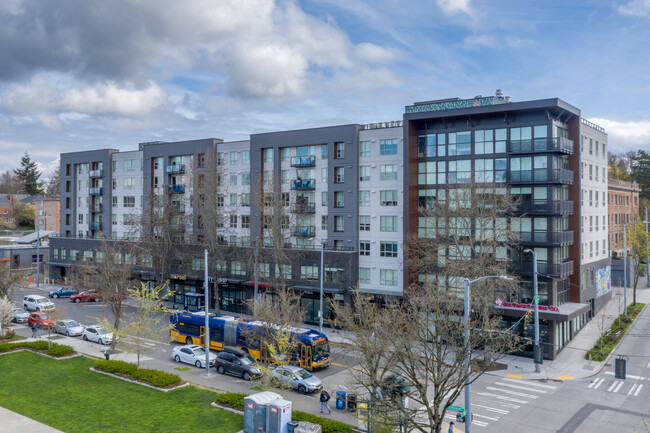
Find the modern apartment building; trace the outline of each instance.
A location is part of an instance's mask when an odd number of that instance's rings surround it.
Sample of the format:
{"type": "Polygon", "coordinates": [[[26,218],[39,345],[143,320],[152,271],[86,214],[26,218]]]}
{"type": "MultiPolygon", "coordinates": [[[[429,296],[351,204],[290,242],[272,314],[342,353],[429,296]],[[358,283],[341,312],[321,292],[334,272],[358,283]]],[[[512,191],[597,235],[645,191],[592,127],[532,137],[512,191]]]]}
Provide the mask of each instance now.
{"type": "Polygon", "coordinates": [[[59,198],[45,198],[36,200],[34,203],[34,210],[35,228],[42,230],[60,231],[60,202],[59,198]]]}
{"type": "Polygon", "coordinates": [[[404,159],[410,179],[405,181],[405,233],[420,227],[418,198],[424,196],[438,197],[450,188],[461,188],[464,183],[483,182],[498,190],[507,188],[519,201],[519,215],[510,221],[511,229],[519,234],[520,248],[509,251],[510,267],[521,279],[519,292],[495,301],[506,327],[517,326],[520,334],[531,337],[533,330],[524,329],[521,319],[533,302],[533,276],[532,255],[523,251],[527,248],[535,250],[538,262],[538,284],[540,303],[540,330],[545,356],[553,358],[609,296],[609,263],[607,247],[606,194],[606,170],[607,166],[606,137],[602,129],[581,119],[580,110],[559,99],[552,99],[511,103],[499,94],[495,97],[467,99],[450,99],[417,103],[406,107],[404,118],[405,153],[404,159]],[[583,197],[591,192],[592,202],[580,201],[581,193],[583,197]],[[591,167],[591,179],[584,173],[585,167],[591,167]],[[591,152],[583,145],[592,142],[591,152]],[[593,223],[585,228],[584,221],[593,223]]]}
{"type": "Polygon", "coordinates": [[[609,208],[608,206],[609,248],[613,255],[622,255],[624,244],[624,224],[635,221],[639,216],[639,197],[640,189],[638,183],[608,178],[608,192],[609,208]]]}
{"type": "MultiPolygon", "coordinates": [[[[317,323],[321,249],[324,258],[323,275],[326,302],[324,316],[329,317],[329,302],[348,302],[355,289],[379,301],[404,297],[413,278],[403,247],[419,231],[418,206],[447,189],[478,180],[519,198],[518,218],[509,224],[519,234],[521,248],[502,254],[520,280],[520,292],[494,302],[507,327],[516,324],[533,302],[532,256],[522,251],[531,247],[537,254],[542,337],[547,357],[553,358],[610,296],[607,206],[607,137],[603,129],[581,119],[580,110],[557,98],[513,103],[500,96],[432,101],[407,106],[402,121],[364,125],[352,124],[251,135],[248,141],[226,142],[219,139],[141,143],[137,150],[124,152],[109,149],[61,154],[61,237],[52,239],[51,277],[70,277],[79,263],[91,261],[100,236],[124,240],[137,240],[141,216],[168,204],[175,214],[188,220],[181,242],[189,247],[189,259],[179,260],[169,272],[172,287],[178,294],[203,292],[203,253],[207,218],[213,218],[219,230],[218,239],[226,252],[219,257],[218,274],[210,277],[210,284],[219,284],[219,308],[238,313],[246,312],[246,301],[252,298],[256,282],[260,291],[276,283],[279,275],[300,294],[307,322],[317,323]],[[207,193],[216,199],[217,211],[207,216],[204,205],[207,193]],[[216,177],[215,186],[207,180],[216,177]]],[[[138,277],[146,282],[155,278],[152,272],[139,271],[138,277]]],[[[519,324],[522,335],[533,333],[519,324]]]]}

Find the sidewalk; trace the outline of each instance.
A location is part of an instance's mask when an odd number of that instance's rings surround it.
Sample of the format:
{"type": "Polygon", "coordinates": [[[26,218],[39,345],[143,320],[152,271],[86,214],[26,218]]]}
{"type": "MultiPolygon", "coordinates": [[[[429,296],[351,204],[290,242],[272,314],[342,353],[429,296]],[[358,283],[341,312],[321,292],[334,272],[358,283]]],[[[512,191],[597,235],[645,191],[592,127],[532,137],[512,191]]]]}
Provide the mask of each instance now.
{"type": "Polygon", "coordinates": [[[5,432],[38,433],[61,433],[60,431],[51,427],[4,408],[0,406],[0,420],[2,420],[2,426],[0,427],[0,431],[5,432]]]}

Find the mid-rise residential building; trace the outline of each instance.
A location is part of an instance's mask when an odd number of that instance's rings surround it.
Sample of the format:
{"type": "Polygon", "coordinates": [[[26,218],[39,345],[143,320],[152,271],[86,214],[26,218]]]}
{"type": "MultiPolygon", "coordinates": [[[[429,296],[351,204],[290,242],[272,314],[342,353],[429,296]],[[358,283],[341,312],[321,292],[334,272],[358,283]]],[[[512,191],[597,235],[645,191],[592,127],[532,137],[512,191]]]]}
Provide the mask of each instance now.
{"type": "Polygon", "coordinates": [[[43,230],[60,231],[60,202],[59,198],[48,198],[44,197],[34,202],[34,214],[35,228],[38,230],[43,230]]]}
{"type": "Polygon", "coordinates": [[[12,229],[16,227],[15,220],[13,212],[13,204],[11,198],[0,198],[0,228],[8,229],[12,229]]]}
{"type": "Polygon", "coordinates": [[[609,202],[608,213],[608,224],[609,248],[613,256],[619,256],[623,254],[624,240],[624,225],[634,221],[639,217],[639,197],[640,189],[638,183],[609,178],[608,181],[608,198],[609,202]]]}
{"type": "MultiPolygon", "coordinates": [[[[90,262],[101,237],[130,241],[140,239],[144,218],[168,205],[170,225],[185,221],[178,243],[185,245],[167,273],[179,304],[186,293],[202,293],[204,284],[203,251],[209,236],[214,236],[224,251],[218,252],[216,272],[208,281],[219,286],[219,299],[211,299],[211,306],[238,313],[247,312],[246,301],[252,298],[256,285],[260,291],[280,281],[299,292],[307,323],[318,323],[320,278],[323,274],[325,298],[324,317],[329,319],[331,302],[349,303],[352,291],[359,291],[379,301],[404,298],[415,278],[404,254],[404,245],[419,233],[418,207],[467,182],[483,182],[497,192],[508,192],[518,200],[517,219],[507,223],[519,235],[521,249],[497,251],[498,257],[510,262],[510,270],[520,278],[520,291],[494,303],[506,327],[517,324],[520,334],[530,336],[519,321],[533,301],[532,256],[522,249],[531,248],[537,253],[542,336],[546,357],[554,358],[610,296],[607,203],[607,137],[603,129],[582,119],[580,110],[557,98],[513,103],[500,96],[432,101],[407,106],[402,120],[365,125],[353,124],[254,134],[247,141],[225,142],[219,139],[141,143],[137,150],[122,152],[109,149],[61,154],[61,236],[52,240],[51,277],[58,278],[73,276],[79,261],[90,262]],[[216,235],[207,228],[217,227],[216,235]],[[321,253],[325,264],[320,268],[321,253]]],[[[136,275],[143,281],[155,281],[155,273],[139,267],[136,275]]]]}

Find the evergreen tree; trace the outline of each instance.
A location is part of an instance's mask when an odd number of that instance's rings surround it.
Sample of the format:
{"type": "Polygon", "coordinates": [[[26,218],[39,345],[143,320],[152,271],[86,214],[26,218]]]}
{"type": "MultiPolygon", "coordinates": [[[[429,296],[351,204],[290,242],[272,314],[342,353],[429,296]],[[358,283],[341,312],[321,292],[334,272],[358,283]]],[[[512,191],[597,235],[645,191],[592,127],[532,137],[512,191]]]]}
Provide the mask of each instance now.
{"type": "Polygon", "coordinates": [[[643,199],[650,200],[650,153],[643,150],[638,150],[634,155],[630,157],[631,167],[631,171],[630,175],[633,180],[637,181],[641,189],[640,197],[643,199]]]}
{"type": "Polygon", "coordinates": [[[43,182],[39,181],[41,174],[37,169],[37,165],[29,156],[26,150],[24,155],[21,159],[21,164],[19,169],[14,170],[15,174],[20,177],[27,193],[27,194],[32,195],[42,193],[43,182]]]}

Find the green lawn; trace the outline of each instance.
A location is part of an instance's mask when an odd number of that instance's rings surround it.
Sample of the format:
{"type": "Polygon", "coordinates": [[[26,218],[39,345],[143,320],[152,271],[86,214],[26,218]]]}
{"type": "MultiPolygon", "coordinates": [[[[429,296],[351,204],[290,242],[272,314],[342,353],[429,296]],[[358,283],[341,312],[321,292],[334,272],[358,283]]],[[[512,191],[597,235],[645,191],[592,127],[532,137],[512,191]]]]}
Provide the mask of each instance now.
{"type": "Polygon", "coordinates": [[[210,403],[216,400],[215,393],[190,386],[165,393],[89,371],[94,362],[84,357],[56,361],[33,353],[21,352],[0,356],[0,406],[21,414],[66,432],[200,432],[204,431],[232,433],[242,430],[244,421],[241,416],[212,407],[210,403]]]}

